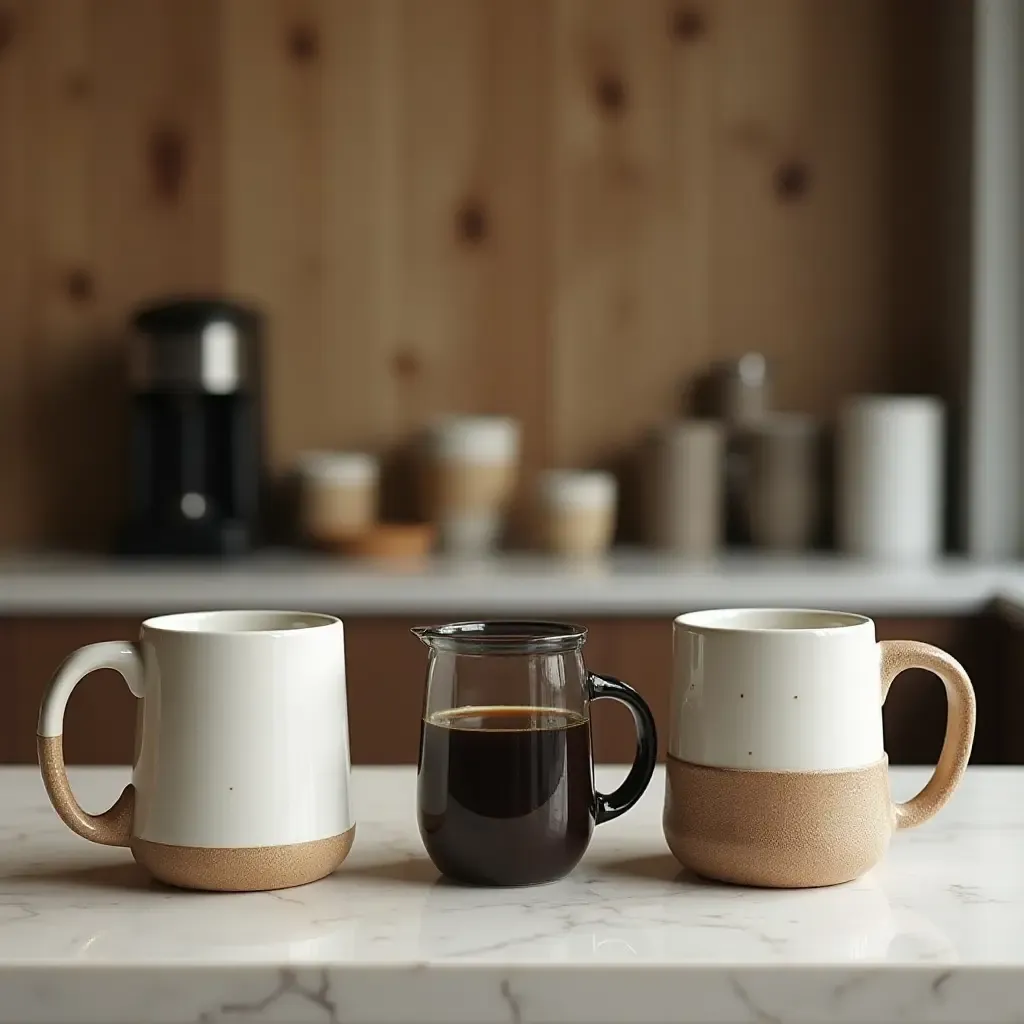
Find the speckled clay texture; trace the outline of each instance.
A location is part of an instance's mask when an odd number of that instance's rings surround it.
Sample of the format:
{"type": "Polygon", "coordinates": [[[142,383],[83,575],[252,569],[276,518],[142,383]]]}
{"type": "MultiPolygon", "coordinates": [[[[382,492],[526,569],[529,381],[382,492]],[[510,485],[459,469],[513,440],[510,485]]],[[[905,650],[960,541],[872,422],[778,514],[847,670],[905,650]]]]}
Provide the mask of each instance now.
{"type": "Polygon", "coordinates": [[[896,822],[890,797],[887,758],[862,769],[818,772],[768,772],[698,766],[668,756],[663,826],[669,847],[682,865],[703,876],[732,883],[763,887],[809,887],[833,885],[855,879],[875,865],[885,853],[896,822]]]}
{"type": "Polygon", "coordinates": [[[343,834],[320,840],[291,845],[233,849],[171,846],[135,838],[131,839],[131,849],[136,860],[159,880],[178,887],[214,891],[259,891],[286,888],[306,884],[327,876],[339,867],[348,855],[356,832],[354,826],[343,834]]]}
{"type": "Polygon", "coordinates": [[[111,846],[128,846],[135,801],[135,791],[132,785],[126,786],[119,798],[109,810],[99,815],[92,815],[83,810],[72,793],[64,762],[62,735],[50,737],[37,736],[37,753],[44,786],[52,804],[63,821],[73,832],[95,843],[111,846]]]}

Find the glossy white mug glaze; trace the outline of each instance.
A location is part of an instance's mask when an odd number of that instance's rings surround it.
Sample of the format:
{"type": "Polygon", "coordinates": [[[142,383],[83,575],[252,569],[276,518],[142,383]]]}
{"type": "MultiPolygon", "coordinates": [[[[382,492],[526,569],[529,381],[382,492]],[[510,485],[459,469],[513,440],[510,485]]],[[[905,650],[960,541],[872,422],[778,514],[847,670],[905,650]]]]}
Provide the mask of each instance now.
{"type": "Polygon", "coordinates": [[[847,613],[789,609],[736,609],[679,615],[674,622],[674,678],[668,752],[678,759],[698,765],[768,771],[845,769],[873,764],[883,756],[879,649],[872,620],[847,613]]]}
{"type": "Polygon", "coordinates": [[[203,888],[270,888],[309,880],[337,855],[347,853],[354,825],[349,800],[350,765],[343,624],[332,616],[276,611],[219,611],[162,616],[144,621],[139,642],[96,643],[73,653],[56,673],[41,704],[38,733],[41,765],[49,794],[63,820],[78,834],[107,845],[130,845],[136,857],[158,876],[167,874],[155,860],[175,860],[172,882],[203,888]],[[142,701],[132,782],[114,808],[102,815],[87,815],[72,797],[64,771],[61,741],[64,711],[72,690],[84,675],[103,666],[116,669],[142,701]]]}

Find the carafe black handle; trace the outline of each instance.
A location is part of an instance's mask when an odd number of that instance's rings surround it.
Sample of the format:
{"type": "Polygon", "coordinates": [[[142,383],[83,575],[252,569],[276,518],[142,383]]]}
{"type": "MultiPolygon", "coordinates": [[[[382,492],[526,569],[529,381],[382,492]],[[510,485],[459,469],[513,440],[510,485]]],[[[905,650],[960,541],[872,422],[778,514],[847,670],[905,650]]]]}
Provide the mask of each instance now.
{"type": "Polygon", "coordinates": [[[634,761],[624,782],[611,794],[596,793],[596,823],[600,824],[618,817],[633,806],[643,794],[652,778],[657,763],[657,735],[654,717],[647,703],[637,691],[622,681],[589,673],[587,680],[587,692],[590,700],[612,698],[626,705],[633,716],[637,734],[637,747],[634,761]]]}

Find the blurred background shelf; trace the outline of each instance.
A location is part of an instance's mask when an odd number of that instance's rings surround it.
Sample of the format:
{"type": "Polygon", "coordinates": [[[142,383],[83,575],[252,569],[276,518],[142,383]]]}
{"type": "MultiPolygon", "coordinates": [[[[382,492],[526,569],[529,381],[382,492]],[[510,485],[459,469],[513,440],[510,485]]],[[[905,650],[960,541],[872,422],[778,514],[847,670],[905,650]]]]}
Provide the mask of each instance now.
{"type": "MultiPolygon", "coordinates": [[[[928,0],[810,0],[665,2],[661,0],[356,0],[9,0],[0,7],[0,421],[0,546],[108,546],[125,505],[129,406],[122,374],[127,319],[137,304],[165,295],[214,292],[252,301],[267,313],[267,460],[277,480],[304,449],[331,446],[387,451],[397,462],[411,434],[440,412],[502,413],[523,423],[523,489],[543,466],[621,466],[648,428],[680,413],[682,386],[710,363],[756,349],[776,367],[778,406],[829,418],[847,395],[862,392],[933,392],[950,407],[954,444],[962,434],[966,377],[969,190],[957,176],[970,151],[969,74],[954,58],[971,51],[970,5],[928,0]]],[[[635,510],[622,508],[622,539],[636,540],[635,510]]],[[[397,486],[385,508],[408,512],[410,496],[397,486]]]]}

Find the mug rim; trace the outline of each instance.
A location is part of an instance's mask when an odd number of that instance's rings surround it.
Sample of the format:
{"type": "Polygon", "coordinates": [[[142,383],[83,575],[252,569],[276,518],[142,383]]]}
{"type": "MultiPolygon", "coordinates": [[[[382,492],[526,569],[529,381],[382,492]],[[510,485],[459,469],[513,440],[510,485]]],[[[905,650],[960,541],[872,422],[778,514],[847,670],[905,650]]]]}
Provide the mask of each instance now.
{"type": "Polygon", "coordinates": [[[142,622],[142,630],[181,636],[228,637],[236,636],[253,637],[262,636],[275,637],[304,635],[341,624],[340,618],[324,613],[277,609],[214,609],[165,614],[148,618],[142,622]],[[245,628],[244,623],[248,617],[254,624],[245,628]],[[239,626],[228,628],[227,623],[238,622],[239,626]],[[269,624],[275,620],[279,621],[277,625],[269,624]],[[268,624],[256,624],[262,620],[268,624]]]}
{"type": "Polygon", "coordinates": [[[873,623],[869,617],[849,612],[797,607],[767,607],[717,608],[684,613],[675,617],[673,627],[706,633],[740,635],[835,635],[873,623]],[[770,622],[773,616],[782,622],[788,617],[794,618],[793,624],[765,625],[743,624],[744,617],[752,620],[759,617],[770,622]],[[800,618],[804,620],[803,624],[797,623],[800,618]]]}

